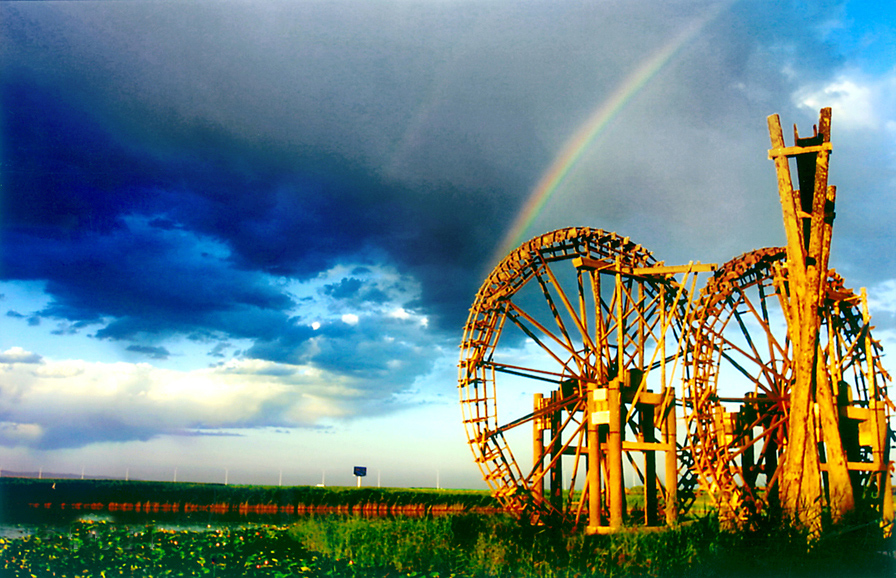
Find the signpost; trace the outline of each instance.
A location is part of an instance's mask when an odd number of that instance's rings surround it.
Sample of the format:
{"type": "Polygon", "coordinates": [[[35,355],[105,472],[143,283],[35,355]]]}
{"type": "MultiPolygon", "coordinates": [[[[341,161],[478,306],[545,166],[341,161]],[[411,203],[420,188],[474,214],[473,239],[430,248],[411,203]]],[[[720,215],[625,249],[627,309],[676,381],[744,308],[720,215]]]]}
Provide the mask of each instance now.
{"type": "Polygon", "coordinates": [[[367,475],[367,466],[354,466],[353,470],[353,474],[357,477],[357,487],[361,487],[361,478],[367,475]]]}

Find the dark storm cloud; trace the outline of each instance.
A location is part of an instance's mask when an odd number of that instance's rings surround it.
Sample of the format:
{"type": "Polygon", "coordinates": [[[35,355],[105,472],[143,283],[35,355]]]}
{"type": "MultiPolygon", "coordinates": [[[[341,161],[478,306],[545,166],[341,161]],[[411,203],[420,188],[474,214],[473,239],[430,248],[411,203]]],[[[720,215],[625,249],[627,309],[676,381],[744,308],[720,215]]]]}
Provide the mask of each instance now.
{"type": "Polygon", "coordinates": [[[330,284],[324,287],[324,293],[338,299],[342,299],[355,296],[358,292],[362,285],[361,280],[354,278],[346,278],[335,284],[330,284]]]}
{"type": "Polygon", "coordinates": [[[40,315],[85,323],[102,324],[98,336],[130,340],[142,334],[162,335],[223,332],[243,337],[266,333],[264,327],[272,321],[283,323],[286,318],[279,312],[291,304],[289,298],[252,273],[234,268],[216,243],[187,232],[153,229],[137,218],[129,218],[107,233],[87,232],[65,239],[48,238],[35,231],[8,232],[4,237],[5,270],[20,279],[48,279],[47,290],[55,299],[40,315]],[[203,248],[220,253],[209,255],[203,248]]]}
{"type": "Polygon", "coordinates": [[[222,358],[226,358],[226,351],[231,348],[232,348],[232,344],[228,342],[218,342],[212,349],[208,354],[211,357],[222,358]]]}
{"type": "MultiPolygon", "coordinates": [[[[447,267],[469,256],[478,241],[465,234],[463,220],[474,216],[473,202],[456,191],[435,188],[430,194],[443,197],[427,202],[453,218],[419,213],[421,207],[400,205],[395,195],[408,193],[400,184],[391,188],[379,178],[353,174],[353,167],[331,167],[333,174],[278,172],[264,165],[243,170],[234,169],[240,160],[178,159],[166,162],[115,143],[112,135],[103,133],[88,111],[78,109],[48,96],[42,98],[38,87],[10,87],[5,135],[14,146],[8,147],[7,162],[15,168],[6,175],[7,188],[23,194],[7,196],[4,229],[3,272],[7,279],[50,279],[48,290],[58,301],[48,314],[80,320],[111,316],[121,319],[102,336],[126,338],[138,331],[159,332],[171,319],[173,331],[186,311],[191,318],[204,309],[188,302],[210,288],[188,273],[190,265],[168,267],[169,252],[177,252],[168,233],[179,231],[222,243],[229,251],[228,261],[238,278],[248,281],[253,272],[306,279],[344,259],[368,260],[376,256],[408,261],[407,267],[443,256],[447,267]],[[134,235],[127,217],[148,219],[148,229],[134,235]],[[134,306],[128,315],[115,304],[126,299],[134,306]],[[445,255],[445,242],[468,251],[445,255]],[[188,311],[164,298],[180,295],[188,311]],[[111,282],[94,293],[92,284],[101,280],[111,282]],[[153,315],[143,319],[132,310],[138,308],[153,315]],[[429,251],[418,259],[416,251],[429,251]]],[[[203,280],[228,284],[226,265],[216,275],[206,270],[203,280]]],[[[214,295],[226,310],[229,291],[214,295]]]]}
{"type": "Polygon", "coordinates": [[[129,351],[145,355],[153,359],[158,359],[162,360],[166,359],[170,356],[170,352],[164,347],[140,345],[131,345],[126,348],[129,351]]]}
{"type": "MultiPolygon", "coordinates": [[[[408,341],[383,339],[393,328],[379,316],[377,325],[325,323],[317,333],[290,312],[297,301],[271,279],[307,280],[340,263],[388,264],[419,281],[422,294],[410,306],[431,318],[430,330],[455,339],[491,255],[524,200],[563,143],[636,66],[718,2],[555,3],[443,2],[157,4],[131,3],[4,4],[0,33],[9,41],[1,54],[3,221],[0,272],[4,279],[44,280],[52,302],[40,315],[62,322],[59,331],[91,327],[99,337],[141,343],[141,338],[181,335],[200,340],[249,339],[248,355],[295,363],[314,362],[334,371],[377,375],[417,354],[408,341]]],[[[834,5],[732,3],[631,102],[592,157],[586,186],[563,191],[535,222],[536,232],[576,224],[616,229],[676,260],[723,260],[753,247],[781,242],[772,168],[764,157],[766,114],[798,115],[789,100],[796,78],[816,78],[838,58],[817,31],[834,5]]],[[[324,289],[322,295],[346,304],[386,304],[387,289],[362,283],[360,270],[324,289]]],[[[427,359],[407,365],[406,380],[427,367],[427,359]]]]}
{"type": "Polygon", "coordinates": [[[359,306],[366,304],[385,304],[393,297],[389,293],[404,293],[404,288],[399,285],[382,287],[376,282],[366,282],[354,277],[346,277],[339,282],[325,285],[322,290],[323,294],[345,303],[349,303],[359,306]]]}

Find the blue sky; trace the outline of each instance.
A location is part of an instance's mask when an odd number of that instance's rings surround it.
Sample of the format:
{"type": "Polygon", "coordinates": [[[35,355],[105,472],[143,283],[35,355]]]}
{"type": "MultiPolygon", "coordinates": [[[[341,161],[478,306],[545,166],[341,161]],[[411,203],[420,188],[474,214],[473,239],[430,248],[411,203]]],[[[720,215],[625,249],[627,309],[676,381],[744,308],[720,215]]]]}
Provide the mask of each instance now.
{"type": "Polygon", "coordinates": [[[643,63],[690,25],[718,12],[626,104],[588,149],[526,232],[528,237],[563,226],[592,226],[628,235],[668,263],[724,262],[745,251],[784,242],[765,118],[776,112],[808,134],[822,106],[834,107],[831,182],[839,188],[832,261],[851,287],[867,287],[877,336],[891,352],[896,346],[896,260],[894,250],[896,163],[896,7],[880,2],[543,1],[349,0],[330,2],[21,2],[0,4],[0,120],[0,468],[163,479],[222,480],[226,469],[231,483],[278,483],[352,483],[351,466],[366,464],[383,485],[483,487],[460,425],[455,366],[466,313],[502,239],[540,178],[579,127],[643,63]]]}

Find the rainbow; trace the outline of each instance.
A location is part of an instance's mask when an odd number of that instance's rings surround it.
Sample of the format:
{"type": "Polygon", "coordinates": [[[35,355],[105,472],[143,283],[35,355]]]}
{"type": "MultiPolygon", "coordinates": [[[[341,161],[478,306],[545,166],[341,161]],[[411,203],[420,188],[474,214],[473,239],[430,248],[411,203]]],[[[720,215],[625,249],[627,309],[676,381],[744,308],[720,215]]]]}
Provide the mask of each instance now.
{"type": "Polygon", "coordinates": [[[548,169],[542,176],[517,215],[512,225],[503,238],[490,263],[495,264],[523,241],[523,236],[588,147],[600,136],[608,125],[633,99],[672,59],[676,53],[698,35],[705,25],[716,17],[727,4],[721,4],[712,12],[697,20],[653,54],[626,78],[607,99],[599,104],[586,121],[567,142],[548,169]]]}

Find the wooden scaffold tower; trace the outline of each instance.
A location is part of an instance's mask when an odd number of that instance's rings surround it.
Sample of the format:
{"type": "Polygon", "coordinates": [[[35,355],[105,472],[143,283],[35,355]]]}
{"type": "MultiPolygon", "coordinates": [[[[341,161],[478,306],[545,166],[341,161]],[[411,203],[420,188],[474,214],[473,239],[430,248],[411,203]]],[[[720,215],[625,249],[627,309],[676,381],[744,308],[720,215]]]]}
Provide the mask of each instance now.
{"type": "Polygon", "coordinates": [[[722,520],[741,524],[762,511],[782,516],[816,534],[821,531],[825,513],[834,524],[851,515],[879,518],[887,533],[893,521],[889,418],[892,405],[885,390],[889,377],[881,365],[881,345],[873,339],[864,290],[858,295],[845,287],[842,279],[828,266],[836,189],[828,185],[831,109],[823,109],[813,136],[801,139],[794,128],[795,146],[786,147],[777,114],[768,119],[772,147],[768,155],[775,163],[788,247],[753,250],[725,264],[708,280],[698,299],[689,341],[684,394],[687,429],[695,465],[704,485],[716,499],[722,520]],[[797,169],[799,189],[792,188],[791,163],[797,169]]]}

